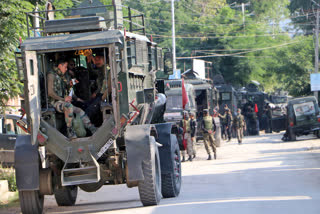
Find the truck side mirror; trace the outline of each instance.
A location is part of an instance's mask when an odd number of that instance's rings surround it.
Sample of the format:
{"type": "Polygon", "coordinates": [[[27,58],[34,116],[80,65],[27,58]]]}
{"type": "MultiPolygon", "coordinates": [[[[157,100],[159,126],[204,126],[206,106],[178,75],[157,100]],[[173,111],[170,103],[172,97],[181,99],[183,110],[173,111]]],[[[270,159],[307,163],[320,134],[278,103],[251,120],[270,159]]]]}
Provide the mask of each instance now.
{"type": "Polygon", "coordinates": [[[173,57],[171,52],[165,52],[164,55],[164,73],[168,75],[172,75],[173,73],[173,57]]]}
{"type": "Polygon", "coordinates": [[[23,60],[22,57],[21,52],[15,52],[16,65],[17,67],[19,81],[22,82],[24,81],[23,64],[23,60]]]}

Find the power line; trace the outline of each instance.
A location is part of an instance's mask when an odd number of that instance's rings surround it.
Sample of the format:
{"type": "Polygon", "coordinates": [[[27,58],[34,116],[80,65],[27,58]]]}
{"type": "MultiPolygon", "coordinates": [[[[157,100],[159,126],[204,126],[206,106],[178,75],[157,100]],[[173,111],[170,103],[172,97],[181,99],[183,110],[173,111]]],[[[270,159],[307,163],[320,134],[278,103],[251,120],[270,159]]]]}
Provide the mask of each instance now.
{"type": "MultiPolygon", "coordinates": [[[[286,32],[285,33],[271,34],[256,35],[238,36],[196,36],[198,37],[194,36],[189,37],[183,36],[178,36],[175,38],[180,39],[208,39],[225,38],[246,38],[261,37],[265,37],[282,36],[287,34],[291,34],[286,32]]],[[[163,35],[151,34],[147,33],[147,35],[152,35],[154,39],[155,38],[170,38],[172,37],[167,35],[163,35]]]]}
{"type": "Polygon", "coordinates": [[[201,56],[185,57],[177,57],[177,59],[189,59],[204,58],[217,57],[221,57],[238,56],[239,58],[239,54],[244,54],[254,52],[270,49],[272,49],[286,46],[300,42],[302,41],[296,41],[294,42],[281,44],[279,45],[273,46],[262,48],[261,48],[254,50],[246,51],[230,54],[216,54],[201,56]]]}

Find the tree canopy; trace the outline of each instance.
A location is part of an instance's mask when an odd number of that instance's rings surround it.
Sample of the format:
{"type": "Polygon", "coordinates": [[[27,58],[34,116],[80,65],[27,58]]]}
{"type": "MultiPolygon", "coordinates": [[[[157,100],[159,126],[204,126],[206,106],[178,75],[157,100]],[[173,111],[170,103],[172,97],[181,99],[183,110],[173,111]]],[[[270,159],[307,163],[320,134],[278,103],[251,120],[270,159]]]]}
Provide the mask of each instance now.
{"type": "MultiPolygon", "coordinates": [[[[230,0],[176,0],[175,6],[176,48],[178,69],[192,68],[192,57],[196,57],[213,63],[211,76],[218,74],[222,74],[227,82],[237,86],[243,86],[254,80],[259,81],[264,87],[266,91],[270,92],[280,89],[288,90],[293,96],[305,95],[310,93],[309,73],[313,71],[314,57],[314,42],[311,34],[314,27],[314,13],[315,5],[309,1],[297,0],[240,0],[236,1],[230,0]]],[[[19,44],[19,36],[23,41],[26,37],[26,22],[24,12],[33,10],[37,4],[42,10],[47,0],[1,0],[0,5],[0,57],[0,73],[1,107],[5,104],[9,97],[16,96],[21,92],[21,85],[17,80],[17,74],[14,56],[14,52],[19,44]]],[[[152,36],[154,41],[158,43],[160,47],[171,47],[171,6],[169,0],[123,0],[124,5],[137,9],[145,14],[147,36],[152,36]]],[[[56,9],[70,8],[78,5],[82,0],[53,0],[56,9]]],[[[106,4],[110,4],[112,0],[100,0],[106,4]]],[[[63,17],[62,12],[55,14],[63,17]]]]}

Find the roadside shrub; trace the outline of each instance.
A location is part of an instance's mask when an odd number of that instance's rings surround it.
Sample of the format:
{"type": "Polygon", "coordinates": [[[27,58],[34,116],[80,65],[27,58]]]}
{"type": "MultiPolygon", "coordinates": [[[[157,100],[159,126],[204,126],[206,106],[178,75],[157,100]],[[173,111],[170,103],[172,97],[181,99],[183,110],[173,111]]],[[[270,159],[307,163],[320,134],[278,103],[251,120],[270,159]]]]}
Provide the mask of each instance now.
{"type": "Polygon", "coordinates": [[[12,168],[3,168],[1,164],[0,166],[0,180],[8,180],[9,187],[9,191],[13,191],[11,192],[17,191],[16,181],[15,174],[15,170],[12,168]]]}

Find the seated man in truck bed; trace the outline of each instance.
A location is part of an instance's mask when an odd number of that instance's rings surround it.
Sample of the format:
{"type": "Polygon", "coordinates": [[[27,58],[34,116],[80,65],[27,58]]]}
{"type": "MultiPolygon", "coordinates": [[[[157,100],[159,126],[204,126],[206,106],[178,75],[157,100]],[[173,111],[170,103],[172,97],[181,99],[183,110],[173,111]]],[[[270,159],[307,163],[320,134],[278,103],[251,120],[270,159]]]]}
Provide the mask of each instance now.
{"type": "Polygon", "coordinates": [[[102,115],[100,107],[102,101],[109,105],[112,102],[110,97],[112,89],[111,84],[111,79],[110,68],[107,61],[103,50],[98,49],[94,52],[94,56],[90,56],[90,62],[91,60],[96,68],[97,69],[93,69],[89,61],[88,66],[89,71],[96,76],[95,86],[95,90],[92,92],[91,99],[86,110],[86,114],[88,115],[91,120],[96,126],[100,126],[102,123],[102,115]],[[106,79],[107,76],[107,81],[106,79]]]}
{"type": "Polygon", "coordinates": [[[88,117],[80,108],[76,107],[71,104],[72,98],[68,93],[68,82],[65,77],[65,72],[66,74],[68,64],[67,60],[63,59],[59,59],[57,63],[57,67],[55,67],[49,72],[47,77],[48,81],[48,91],[49,101],[53,106],[57,112],[64,113],[65,117],[65,121],[67,126],[67,132],[68,138],[75,138],[77,137],[72,127],[72,122],[74,118],[74,113],[79,114],[82,120],[85,127],[90,130],[92,134],[96,131],[96,127],[91,123],[88,117]]]}

